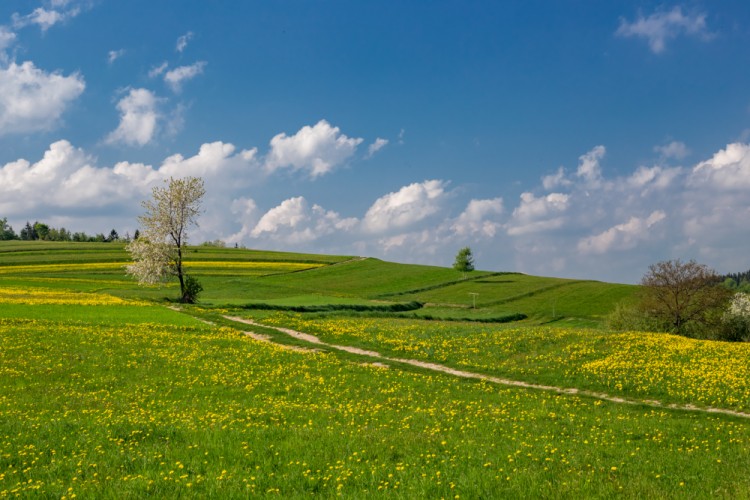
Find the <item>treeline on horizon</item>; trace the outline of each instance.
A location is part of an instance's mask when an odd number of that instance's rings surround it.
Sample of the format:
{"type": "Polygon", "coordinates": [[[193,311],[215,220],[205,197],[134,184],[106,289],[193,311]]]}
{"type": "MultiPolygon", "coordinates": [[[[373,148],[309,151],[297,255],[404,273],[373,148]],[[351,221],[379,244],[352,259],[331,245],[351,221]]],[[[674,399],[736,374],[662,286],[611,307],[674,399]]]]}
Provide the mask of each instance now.
{"type": "Polygon", "coordinates": [[[750,293],[750,269],[749,271],[734,273],[728,273],[720,276],[723,285],[730,289],[747,293],[750,293]]]}
{"type": "MultiPolygon", "coordinates": [[[[116,230],[112,229],[108,236],[102,233],[98,233],[92,236],[84,232],[72,232],[63,227],[59,228],[52,227],[46,223],[35,221],[33,224],[27,221],[24,227],[17,234],[14,230],[8,223],[6,217],[0,220],[0,241],[5,240],[15,240],[32,241],[37,240],[52,241],[75,242],[104,242],[127,241],[131,239],[129,234],[126,234],[125,238],[121,238],[116,230]]],[[[133,238],[137,239],[140,231],[136,230],[133,238]]]]}

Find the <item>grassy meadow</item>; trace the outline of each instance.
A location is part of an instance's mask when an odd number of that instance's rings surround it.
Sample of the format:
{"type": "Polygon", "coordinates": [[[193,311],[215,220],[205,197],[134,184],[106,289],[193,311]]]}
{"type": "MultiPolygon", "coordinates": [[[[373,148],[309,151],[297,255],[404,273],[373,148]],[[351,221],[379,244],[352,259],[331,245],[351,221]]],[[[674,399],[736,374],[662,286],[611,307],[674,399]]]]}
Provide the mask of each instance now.
{"type": "Polygon", "coordinates": [[[746,345],[703,341],[637,332],[613,333],[603,329],[602,319],[618,301],[630,298],[636,287],[493,272],[473,272],[466,279],[451,269],[390,263],[370,259],[191,246],[187,265],[206,288],[199,305],[174,307],[175,287],[141,288],[123,273],[127,256],[121,244],[0,243],[0,497],[104,498],[177,497],[324,497],[528,498],[634,497],[741,498],[750,496],[750,418],[612,402],[584,396],[493,384],[396,364],[374,364],[372,359],[294,340],[269,327],[288,327],[317,335],[328,343],[365,347],[391,356],[435,362],[457,368],[529,382],[600,391],[629,398],[750,411],[749,352],[746,345]],[[501,318],[515,313],[526,318],[505,324],[456,320],[501,318]],[[228,320],[224,316],[242,316],[265,324],[266,329],[228,320]],[[424,307],[401,312],[396,306],[415,302],[424,307]],[[266,334],[274,343],[249,337],[247,331],[266,334]],[[311,312],[294,313],[291,307],[309,307],[311,312]]]}

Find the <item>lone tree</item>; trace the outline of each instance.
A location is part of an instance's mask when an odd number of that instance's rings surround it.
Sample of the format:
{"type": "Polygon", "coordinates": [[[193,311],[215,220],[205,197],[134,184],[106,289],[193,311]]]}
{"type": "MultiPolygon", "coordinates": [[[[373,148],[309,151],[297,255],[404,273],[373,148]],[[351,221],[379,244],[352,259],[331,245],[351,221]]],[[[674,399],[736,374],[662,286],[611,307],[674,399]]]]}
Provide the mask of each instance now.
{"type": "Polygon", "coordinates": [[[138,218],[143,231],[138,238],[129,243],[126,247],[134,262],[127,267],[127,272],[137,278],[140,284],[157,284],[175,276],[179,279],[181,295],[180,301],[184,303],[194,303],[202,287],[195,278],[185,274],[183,264],[183,250],[187,243],[187,230],[193,226],[197,226],[197,219],[201,212],[201,200],[205,193],[203,180],[195,177],[187,177],[180,179],[170,178],[163,187],[153,187],[152,199],[141,203],[147,212],[138,218]]]}
{"type": "Polygon", "coordinates": [[[474,264],[472,252],[469,247],[464,247],[459,250],[456,256],[453,268],[458,271],[463,273],[463,277],[466,278],[466,273],[470,272],[474,270],[474,264]]]}
{"type": "Polygon", "coordinates": [[[692,260],[684,262],[678,259],[659,262],[650,266],[648,271],[642,278],[643,293],[641,306],[646,313],[669,327],[674,333],[685,334],[688,327],[694,324],[705,326],[721,311],[729,296],[729,291],[720,285],[720,279],[715,271],[692,260]]]}

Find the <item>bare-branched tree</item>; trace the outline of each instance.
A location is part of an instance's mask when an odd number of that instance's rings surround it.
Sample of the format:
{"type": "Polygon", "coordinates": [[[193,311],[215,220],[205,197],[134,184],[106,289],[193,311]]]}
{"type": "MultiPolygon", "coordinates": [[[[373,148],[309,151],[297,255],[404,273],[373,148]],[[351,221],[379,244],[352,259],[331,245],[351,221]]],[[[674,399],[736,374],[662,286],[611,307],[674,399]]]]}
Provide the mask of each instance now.
{"type": "Polygon", "coordinates": [[[723,287],[719,286],[720,280],[716,272],[704,265],[691,260],[685,263],[678,259],[660,262],[651,265],[641,281],[643,287],[643,301],[641,305],[645,312],[669,327],[675,333],[684,334],[690,324],[705,324],[722,309],[728,298],[729,292],[723,287]]]}

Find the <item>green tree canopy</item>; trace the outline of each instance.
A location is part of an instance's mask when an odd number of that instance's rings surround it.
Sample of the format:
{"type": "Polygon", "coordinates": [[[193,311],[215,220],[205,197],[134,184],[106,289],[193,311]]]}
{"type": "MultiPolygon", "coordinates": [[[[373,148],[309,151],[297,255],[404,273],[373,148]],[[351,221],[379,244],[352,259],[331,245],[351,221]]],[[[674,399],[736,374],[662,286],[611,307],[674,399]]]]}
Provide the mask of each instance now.
{"type": "Polygon", "coordinates": [[[463,273],[465,278],[466,273],[470,272],[474,270],[474,261],[472,252],[469,247],[464,247],[459,250],[454,261],[453,268],[458,271],[463,273]]]}

